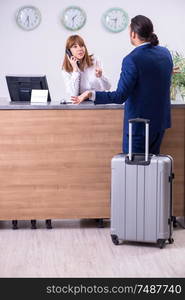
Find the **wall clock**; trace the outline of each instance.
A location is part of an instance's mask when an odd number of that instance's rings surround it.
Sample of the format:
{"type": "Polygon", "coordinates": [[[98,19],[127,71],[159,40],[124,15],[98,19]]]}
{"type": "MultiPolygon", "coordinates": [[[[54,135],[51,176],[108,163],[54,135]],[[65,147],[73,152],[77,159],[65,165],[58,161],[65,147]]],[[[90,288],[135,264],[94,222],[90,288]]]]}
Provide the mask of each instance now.
{"type": "Polygon", "coordinates": [[[81,29],[84,25],[86,21],[86,15],[84,11],[79,7],[75,6],[70,6],[65,9],[62,16],[62,22],[66,29],[73,31],[75,31],[81,29]]]}
{"type": "Polygon", "coordinates": [[[102,18],[102,22],[104,26],[108,31],[115,32],[115,33],[123,31],[127,26],[128,24],[128,15],[123,9],[119,8],[110,8],[103,14],[102,18]]]}
{"type": "Polygon", "coordinates": [[[16,15],[16,21],[19,26],[23,29],[28,31],[31,30],[32,30],[39,26],[39,25],[41,21],[41,14],[38,8],[37,8],[33,6],[22,6],[18,11],[16,15]]]}

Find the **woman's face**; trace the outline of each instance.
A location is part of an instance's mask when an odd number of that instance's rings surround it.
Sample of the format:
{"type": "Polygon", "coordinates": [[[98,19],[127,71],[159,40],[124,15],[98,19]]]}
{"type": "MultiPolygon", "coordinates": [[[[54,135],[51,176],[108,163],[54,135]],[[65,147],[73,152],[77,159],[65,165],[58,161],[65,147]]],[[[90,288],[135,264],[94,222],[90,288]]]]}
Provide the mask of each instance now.
{"type": "Polygon", "coordinates": [[[76,57],[76,58],[80,60],[83,59],[84,55],[85,57],[85,48],[84,46],[80,46],[80,45],[76,43],[77,44],[75,44],[70,48],[72,55],[76,57]]]}

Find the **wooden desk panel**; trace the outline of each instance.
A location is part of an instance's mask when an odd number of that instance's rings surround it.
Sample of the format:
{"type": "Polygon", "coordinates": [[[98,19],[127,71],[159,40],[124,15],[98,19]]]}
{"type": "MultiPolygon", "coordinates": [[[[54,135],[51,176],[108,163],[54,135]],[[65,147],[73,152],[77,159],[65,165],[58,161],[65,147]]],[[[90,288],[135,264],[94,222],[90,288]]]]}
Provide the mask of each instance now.
{"type": "Polygon", "coordinates": [[[173,210],[175,216],[184,216],[185,191],[185,109],[174,108],[172,111],[172,128],[167,130],[163,141],[161,149],[161,153],[168,154],[172,156],[174,160],[174,171],[175,177],[173,187],[173,203],[174,201],[173,210]]]}
{"type": "MultiPolygon", "coordinates": [[[[123,110],[107,110],[1,110],[0,112],[0,220],[11,219],[44,219],[75,218],[110,218],[110,163],[113,156],[121,151],[123,119],[123,110]]],[[[171,154],[175,159],[175,170],[176,176],[174,188],[175,200],[174,211],[177,216],[183,215],[184,187],[184,156],[183,152],[184,134],[183,124],[184,120],[184,109],[173,109],[174,127],[166,133],[162,149],[164,153],[171,154]]]]}
{"type": "Polygon", "coordinates": [[[1,131],[0,138],[0,219],[20,219],[75,218],[103,218],[109,217],[110,203],[110,161],[112,156],[121,150],[122,124],[122,111],[101,110],[97,111],[93,110],[26,110],[24,111],[18,110],[16,111],[1,111],[0,122],[1,131]]]}

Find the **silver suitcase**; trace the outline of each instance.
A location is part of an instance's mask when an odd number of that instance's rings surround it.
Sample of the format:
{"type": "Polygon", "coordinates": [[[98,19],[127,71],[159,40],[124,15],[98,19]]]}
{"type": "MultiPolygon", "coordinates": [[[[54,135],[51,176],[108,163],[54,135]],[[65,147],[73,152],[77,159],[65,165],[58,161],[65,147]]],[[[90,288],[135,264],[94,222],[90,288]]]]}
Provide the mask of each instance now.
{"type": "Polygon", "coordinates": [[[141,119],[135,119],[129,120],[129,155],[119,154],[113,157],[111,163],[112,172],[111,181],[111,234],[112,242],[116,245],[118,245],[120,240],[153,243],[157,243],[161,249],[163,248],[167,241],[173,244],[172,232],[173,228],[172,205],[172,181],[175,175],[172,173],[173,163],[173,158],[167,155],[154,155],[148,154],[149,136],[149,120],[141,119]],[[132,122],[145,122],[145,154],[132,154],[132,122]]]}

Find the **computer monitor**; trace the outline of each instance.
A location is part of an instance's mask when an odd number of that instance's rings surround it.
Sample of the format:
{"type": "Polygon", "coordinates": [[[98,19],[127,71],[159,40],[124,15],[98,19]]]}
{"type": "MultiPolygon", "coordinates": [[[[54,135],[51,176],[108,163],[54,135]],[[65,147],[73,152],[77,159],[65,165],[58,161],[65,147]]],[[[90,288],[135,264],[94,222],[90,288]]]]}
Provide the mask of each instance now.
{"type": "Polygon", "coordinates": [[[51,100],[49,91],[46,77],[45,75],[41,76],[31,76],[33,75],[28,76],[24,76],[6,75],[6,80],[10,96],[11,101],[16,102],[27,102],[31,100],[31,95],[32,89],[39,89],[43,90],[44,89],[48,90],[48,97],[47,101],[50,102],[51,100]]]}

